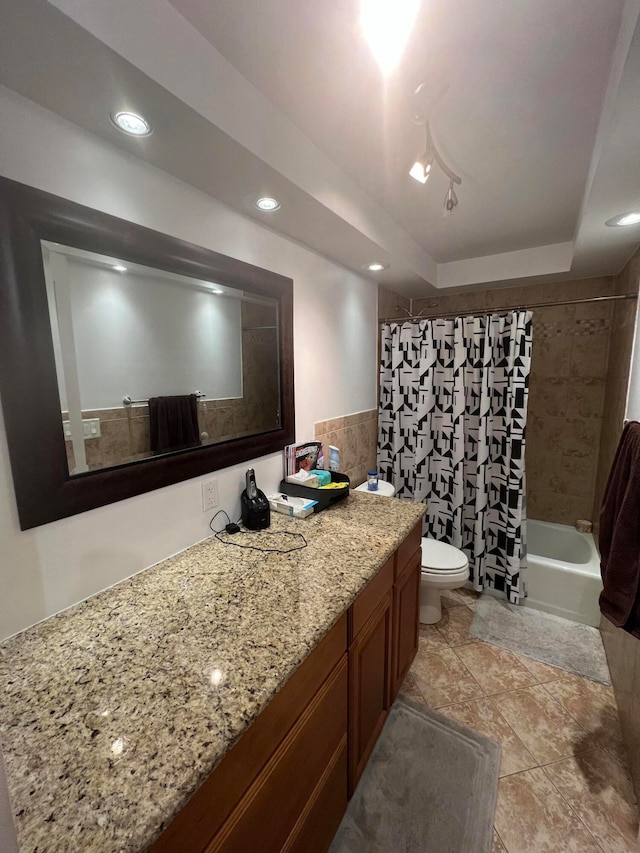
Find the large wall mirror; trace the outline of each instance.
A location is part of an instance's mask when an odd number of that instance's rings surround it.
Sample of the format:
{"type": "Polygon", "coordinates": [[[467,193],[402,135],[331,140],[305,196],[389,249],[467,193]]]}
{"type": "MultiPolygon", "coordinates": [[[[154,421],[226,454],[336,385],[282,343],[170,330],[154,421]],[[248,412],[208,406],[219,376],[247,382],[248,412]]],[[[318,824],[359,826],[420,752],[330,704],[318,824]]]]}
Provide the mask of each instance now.
{"type": "Polygon", "coordinates": [[[20,523],[25,529],[282,449],[293,440],[292,280],[0,177],[0,387],[20,523]]]}

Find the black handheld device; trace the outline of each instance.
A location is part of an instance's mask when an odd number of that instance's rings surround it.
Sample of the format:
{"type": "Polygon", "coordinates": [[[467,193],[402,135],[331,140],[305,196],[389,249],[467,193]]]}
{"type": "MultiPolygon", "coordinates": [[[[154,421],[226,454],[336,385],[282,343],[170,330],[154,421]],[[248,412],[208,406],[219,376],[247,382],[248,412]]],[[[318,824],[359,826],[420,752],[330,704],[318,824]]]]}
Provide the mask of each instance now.
{"type": "Polygon", "coordinates": [[[243,524],[248,530],[260,530],[270,527],[270,509],[268,501],[265,495],[261,490],[257,488],[254,469],[250,468],[246,474],[246,486],[241,495],[241,516],[243,524]]]}

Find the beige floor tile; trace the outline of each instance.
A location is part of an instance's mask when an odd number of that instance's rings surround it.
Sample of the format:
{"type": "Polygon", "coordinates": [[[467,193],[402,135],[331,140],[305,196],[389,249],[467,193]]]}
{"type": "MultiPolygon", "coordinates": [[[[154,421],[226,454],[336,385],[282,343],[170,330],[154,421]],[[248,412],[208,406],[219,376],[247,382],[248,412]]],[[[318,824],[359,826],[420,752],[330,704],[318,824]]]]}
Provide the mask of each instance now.
{"type": "Polygon", "coordinates": [[[557,762],[546,766],[544,770],[561,794],[566,799],[596,840],[607,853],[632,853],[637,850],[638,822],[635,799],[631,780],[626,770],[613,755],[604,750],[598,750],[578,757],[557,762]]]}
{"type": "Polygon", "coordinates": [[[470,672],[488,694],[520,689],[537,683],[533,674],[518,661],[514,654],[503,648],[482,642],[478,642],[457,647],[456,652],[470,672]]]}
{"type": "Polygon", "coordinates": [[[602,853],[593,838],[575,814],[567,805],[541,768],[535,768],[500,779],[495,820],[495,827],[509,853],[602,853]]]}
{"type": "Polygon", "coordinates": [[[422,703],[426,704],[425,700],[418,687],[412,672],[409,672],[406,677],[400,688],[400,692],[412,699],[422,703]]]}
{"type": "Polygon", "coordinates": [[[541,662],[525,655],[514,652],[519,661],[531,672],[539,683],[544,683],[562,678],[566,678],[568,674],[566,670],[541,662]]]}
{"type": "Polygon", "coordinates": [[[461,598],[457,589],[445,590],[441,592],[441,603],[443,608],[449,608],[457,606],[461,606],[465,603],[461,598]]]}
{"type": "Polygon", "coordinates": [[[469,608],[461,606],[457,606],[447,609],[443,609],[442,619],[438,622],[436,626],[439,632],[450,646],[456,646],[479,641],[476,637],[472,636],[469,631],[471,624],[473,620],[474,614],[469,608]]]}
{"type": "Polygon", "coordinates": [[[571,715],[585,730],[588,743],[592,748],[609,748],[623,755],[624,748],[616,704],[612,688],[578,676],[568,675],[564,679],[544,684],[545,688],[571,715]]]}
{"type": "Polygon", "coordinates": [[[501,840],[496,830],[494,828],[492,844],[492,849],[491,853],[508,853],[508,852],[501,840]]]}
{"type": "Polygon", "coordinates": [[[526,748],[506,721],[496,709],[489,699],[481,698],[449,706],[439,709],[441,713],[487,736],[500,743],[502,750],[501,758],[500,775],[504,776],[537,766],[537,761],[526,748]]]}
{"type": "Polygon", "coordinates": [[[570,757],[578,751],[589,748],[583,744],[586,733],[560,703],[554,700],[542,685],[535,686],[492,696],[491,700],[528,749],[541,764],[570,757]]]}
{"type": "Polygon", "coordinates": [[[448,647],[448,643],[435,625],[429,625],[421,623],[419,629],[419,640],[420,648],[430,650],[448,647]]]}
{"type": "Polygon", "coordinates": [[[464,587],[457,591],[462,601],[465,605],[473,610],[475,610],[479,601],[481,594],[475,590],[464,587]]]}
{"type": "Polygon", "coordinates": [[[483,690],[451,648],[429,651],[419,650],[413,663],[410,671],[414,678],[417,686],[430,707],[436,708],[483,696],[483,690]]]}
{"type": "Polygon", "coordinates": [[[480,593],[463,587],[458,589],[450,590],[444,590],[441,594],[441,600],[443,608],[449,608],[462,605],[469,607],[474,610],[480,597],[480,593]]]}

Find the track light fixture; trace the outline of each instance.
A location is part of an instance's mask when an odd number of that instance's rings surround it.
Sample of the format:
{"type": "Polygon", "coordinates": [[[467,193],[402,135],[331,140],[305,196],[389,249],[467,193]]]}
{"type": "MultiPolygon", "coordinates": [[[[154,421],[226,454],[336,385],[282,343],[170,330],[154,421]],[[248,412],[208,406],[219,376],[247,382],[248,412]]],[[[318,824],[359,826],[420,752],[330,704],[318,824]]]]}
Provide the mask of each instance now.
{"type": "Polygon", "coordinates": [[[434,161],[449,179],[449,188],[446,195],[444,205],[445,213],[450,214],[458,204],[458,199],[454,189],[454,184],[461,185],[462,181],[460,177],[450,169],[443,159],[436,147],[431,132],[428,120],[425,124],[426,140],[426,151],[412,166],[409,173],[412,177],[423,184],[427,183],[434,161]]]}
{"type": "Polygon", "coordinates": [[[454,189],[454,184],[453,180],[450,180],[449,188],[445,198],[444,207],[444,214],[447,215],[452,213],[454,209],[458,204],[458,199],[454,189]]]}

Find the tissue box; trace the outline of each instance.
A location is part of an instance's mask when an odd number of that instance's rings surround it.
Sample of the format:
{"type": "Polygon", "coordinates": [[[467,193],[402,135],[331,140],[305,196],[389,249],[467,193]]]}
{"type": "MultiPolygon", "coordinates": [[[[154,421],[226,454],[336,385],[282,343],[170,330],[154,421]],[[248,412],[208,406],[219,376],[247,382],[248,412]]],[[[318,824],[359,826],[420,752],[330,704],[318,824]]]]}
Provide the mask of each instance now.
{"type": "Polygon", "coordinates": [[[321,484],[318,476],[304,470],[302,470],[294,474],[290,475],[285,478],[286,482],[312,488],[316,488],[321,484]]]}
{"type": "Polygon", "coordinates": [[[268,497],[269,504],[272,511],[278,512],[293,517],[304,518],[314,513],[314,508],[318,502],[314,500],[298,497],[289,496],[282,493],[277,493],[268,497]]]}

